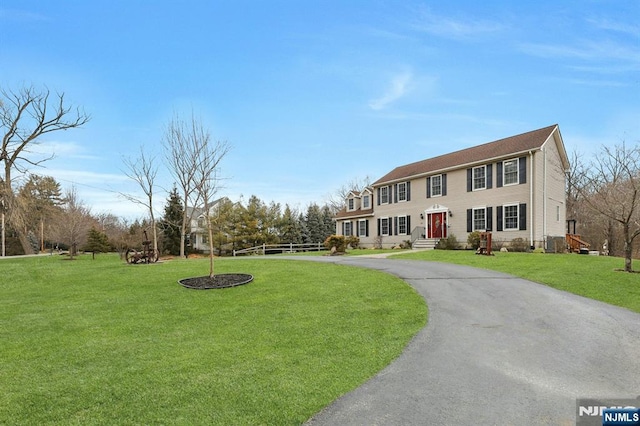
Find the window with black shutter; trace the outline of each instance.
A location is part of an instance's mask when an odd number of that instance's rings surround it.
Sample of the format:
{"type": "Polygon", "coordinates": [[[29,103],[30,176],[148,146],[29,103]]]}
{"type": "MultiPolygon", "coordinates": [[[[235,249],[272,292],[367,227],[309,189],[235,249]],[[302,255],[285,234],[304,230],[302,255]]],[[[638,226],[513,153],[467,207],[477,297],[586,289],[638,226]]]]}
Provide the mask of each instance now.
{"type": "Polygon", "coordinates": [[[527,207],[525,203],[523,203],[519,205],[519,210],[520,210],[519,214],[520,230],[526,230],[527,228],[527,207]]]}
{"type": "Polygon", "coordinates": [[[526,171],[527,167],[527,157],[522,157],[520,158],[519,159],[519,184],[523,184],[527,182],[527,175],[526,171]]]}

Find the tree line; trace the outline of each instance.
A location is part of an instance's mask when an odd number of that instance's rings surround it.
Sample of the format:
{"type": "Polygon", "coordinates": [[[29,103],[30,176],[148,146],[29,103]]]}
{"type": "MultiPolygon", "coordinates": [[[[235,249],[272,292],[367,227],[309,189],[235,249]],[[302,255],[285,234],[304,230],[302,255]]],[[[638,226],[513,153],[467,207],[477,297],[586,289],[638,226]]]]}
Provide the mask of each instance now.
{"type": "MultiPolygon", "coordinates": [[[[94,214],[88,206],[84,205],[73,188],[63,193],[60,184],[51,176],[30,175],[27,181],[16,192],[15,202],[22,206],[22,232],[33,251],[68,251],[72,256],[77,251],[98,252],[118,251],[122,256],[130,248],[141,249],[145,230],[151,239],[153,225],[149,217],[129,220],[110,214],[94,214]]],[[[203,208],[197,209],[191,224],[187,224],[186,253],[201,252],[194,247],[194,240],[210,227],[213,238],[207,242],[217,255],[227,255],[237,250],[263,244],[298,243],[311,243],[322,242],[335,231],[332,210],[326,205],[311,204],[303,211],[273,202],[268,203],[253,195],[245,201],[241,199],[235,202],[225,197],[217,199],[206,216],[203,208]],[[209,224],[198,223],[198,215],[201,221],[209,217],[209,224]]],[[[181,231],[185,207],[175,186],[168,195],[162,216],[156,222],[159,253],[178,256],[181,252],[181,231]]],[[[6,238],[6,255],[24,254],[18,232],[12,227],[8,227],[6,238]]]]}
{"type": "MultiPolygon", "coordinates": [[[[305,211],[299,211],[291,208],[288,204],[283,207],[277,202],[266,203],[253,194],[246,202],[242,199],[235,202],[225,197],[214,201],[208,212],[204,209],[198,209],[192,216],[192,224],[188,229],[199,230],[199,234],[192,232],[188,235],[187,250],[196,251],[194,239],[202,236],[208,230],[206,244],[216,255],[228,255],[237,250],[264,244],[299,243],[313,243],[322,242],[330,235],[336,233],[332,210],[326,205],[320,206],[314,203],[309,205],[305,211]]],[[[180,255],[180,229],[182,222],[184,207],[175,187],[167,199],[162,220],[160,222],[162,250],[167,254],[180,255]]]]}
{"type": "MultiPolygon", "coordinates": [[[[630,145],[624,142],[614,146],[604,146],[589,160],[575,150],[570,157],[570,169],[567,173],[567,219],[574,220],[576,225],[576,233],[580,234],[582,239],[590,243],[593,249],[603,252],[608,255],[619,256],[625,258],[624,267],[625,272],[632,272],[632,258],[640,258],[640,251],[635,243],[640,233],[640,144],[630,145]]],[[[574,232],[571,228],[568,233],[574,232]]]]}
{"type": "Polygon", "coordinates": [[[273,203],[268,205],[253,195],[246,203],[217,198],[221,180],[219,165],[231,147],[226,141],[215,141],[193,112],[185,120],[177,114],[166,124],[162,144],[164,161],[160,164],[154,152],[141,146],[138,158],[123,158],[126,175],[138,185],[142,195],[120,194],[147,209],[148,218],[131,223],[111,215],[92,215],[90,209],[81,202],[74,188],[62,195],[59,183],[52,177],[32,174],[31,169],[50,159],[34,156],[33,146],[39,144],[42,137],[52,132],[78,128],[89,122],[90,116],[81,109],[69,105],[63,94],[26,86],[16,90],[0,89],[0,127],[2,138],[0,161],[4,167],[4,173],[0,178],[0,213],[2,217],[2,254],[30,254],[46,248],[65,247],[73,250],[87,245],[94,250],[101,249],[107,240],[110,248],[121,251],[125,247],[134,247],[142,241],[141,230],[147,230],[156,250],[166,246],[168,251],[184,257],[187,253],[194,213],[203,209],[213,219],[203,228],[208,238],[221,254],[228,246],[237,249],[260,243],[321,241],[333,231],[329,209],[311,205],[305,214],[273,203]],[[182,216],[157,218],[153,206],[159,184],[155,181],[160,165],[167,169],[175,182],[170,195],[171,213],[182,216]]]}

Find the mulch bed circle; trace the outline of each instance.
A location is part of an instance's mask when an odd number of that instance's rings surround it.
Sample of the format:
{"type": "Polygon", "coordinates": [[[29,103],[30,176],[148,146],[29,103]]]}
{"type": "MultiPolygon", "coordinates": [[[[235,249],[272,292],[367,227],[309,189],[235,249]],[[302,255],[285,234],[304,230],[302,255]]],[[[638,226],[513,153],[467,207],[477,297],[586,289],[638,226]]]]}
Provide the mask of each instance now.
{"type": "Polygon", "coordinates": [[[253,276],[248,274],[229,273],[231,274],[216,274],[212,277],[207,276],[187,278],[179,280],[178,283],[187,288],[203,290],[204,289],[218,289],[234,287],[246,284],[253,280],[253,276]]]}

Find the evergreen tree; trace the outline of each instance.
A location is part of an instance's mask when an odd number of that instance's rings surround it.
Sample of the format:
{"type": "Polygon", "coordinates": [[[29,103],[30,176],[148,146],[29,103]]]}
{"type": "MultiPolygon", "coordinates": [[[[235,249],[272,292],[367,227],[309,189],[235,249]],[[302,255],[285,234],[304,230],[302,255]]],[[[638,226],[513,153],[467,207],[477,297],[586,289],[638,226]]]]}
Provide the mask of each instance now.
{"type": "Polygon", "coordinates": [[[323,236],[322,241],[323,243],[325,239],[331,235],[336,234],[336,226],[334,220],[333,221],[334,216],[331,209],[328,205],[323,205],[322,210],[323,236]]]}
{"type": "Polygon", "coordinates": [[[290,209],[289,205],[286,205],[283,215],[280,221],[280,239],[281,243],[289,243],[298,244],[303,242],[303,238],[302,227],[298,216],[290,209]]]}
{"type": "Polygon", "coordinates": [[[302,242],[304,243],[308,243],[312,242],[310,232],[308,227],[307,224],[306,216],[301,213],[300,213],[298,218],[298,222],[300,225],[300,230],[302,238],[302,242]]]}
{"type": "Polygon", "coordinates": [[[306,224],[308,232],[308,236],[309,242],[314,243],[319,242],[323,242],[326,237],[325,234],[323,221],[321,212],[319,206],[314,203],[309,205],[305,219],[306,224]]]}
{"type": "Polygon", "coordinates": [[[92,227],[88,234],[87,242],[84,248],[84,251],[92,252],[95,259],[95,253],[102,253],[110,251],[110,246],[108,236],[104,233],[99,231],[94,227],[92,227]]]}
{"type": "Polygon", "coordinates": [[[210,214],[210,223],[212,228],[213,240],[210,246],[215,249],[219,255],[223,255],[226,250],[235,248],[233,238],[235,231],[235,227],[234,225],[236,212],[233,210],[237,209],[232,201],[225,197],[217,201],[217,202],[210,214]]]}
{"type": "Polygon", "coordinates": [[[61,208],[65,201],[62,195],[62,191],[60,185],[54,178],[47,176],[30,175],[28,181],[19,189],[17,206],[21,207],[22,215],[21,215],[24,228],[28,233],[38,234],[39,238],[38,250],[44,250],[45,240],[46,225],[54,216],[60,212],[61,208]]]}
{"type": "Polygon", "coordinates": [[[172,255],[180,255],[181,235],[181,229],[184,211],[181,198],[176,187],[174,186],[169,195],[166,206],[165,206],[163,219],[161,222],[161,226],[163,230],[163,246],[165,251],[172,255]]]}

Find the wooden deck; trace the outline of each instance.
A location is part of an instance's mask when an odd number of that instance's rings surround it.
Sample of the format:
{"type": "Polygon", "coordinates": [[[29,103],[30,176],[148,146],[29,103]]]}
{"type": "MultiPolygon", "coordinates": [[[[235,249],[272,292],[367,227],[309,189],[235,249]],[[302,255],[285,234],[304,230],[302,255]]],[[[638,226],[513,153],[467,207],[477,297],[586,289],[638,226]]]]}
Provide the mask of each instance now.
{"type": "Polygon", "coordinates": [[[579,253],[584,250],[589,250],[590,244],[586,242],[581,239],[580,235],[574,234],[566,234],[566,239],[567,245],[570,251],[573,252],[579,253]]]}

